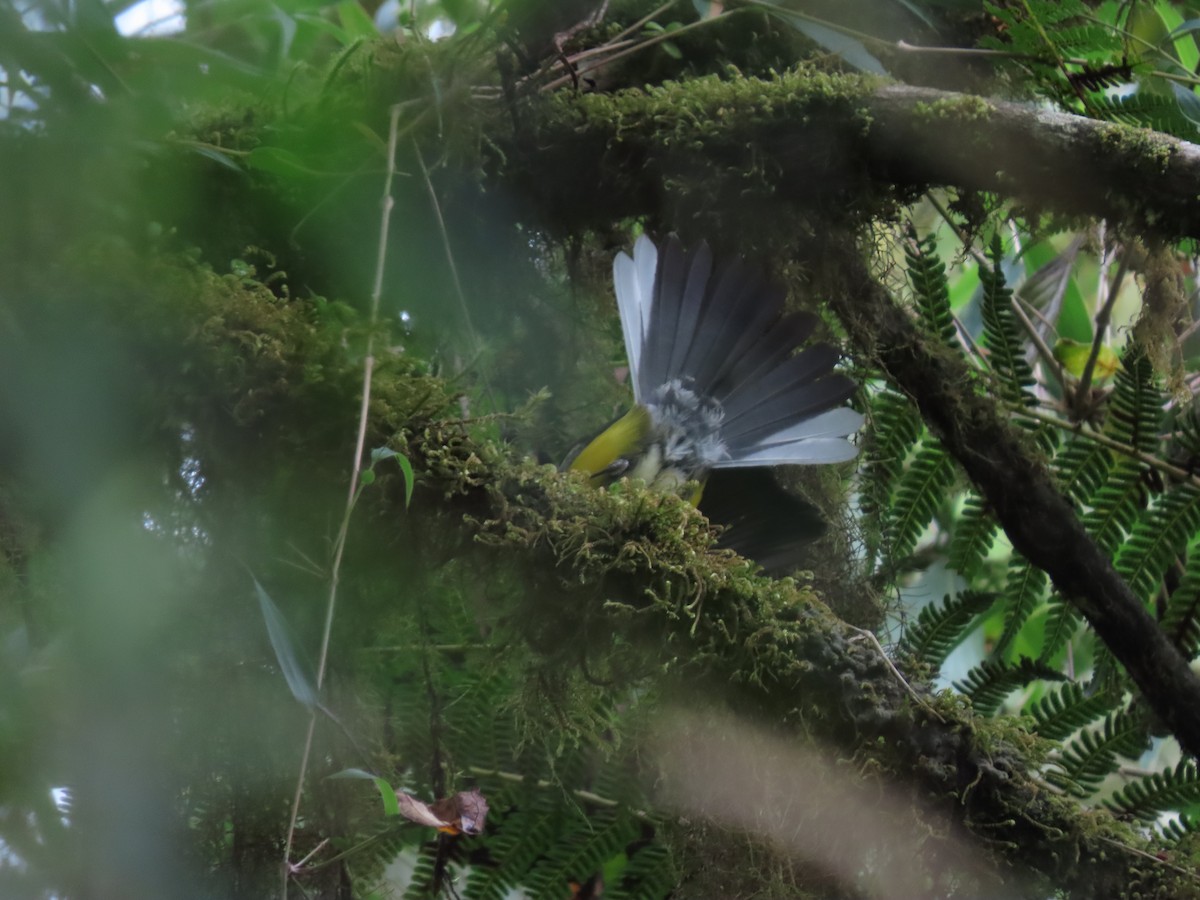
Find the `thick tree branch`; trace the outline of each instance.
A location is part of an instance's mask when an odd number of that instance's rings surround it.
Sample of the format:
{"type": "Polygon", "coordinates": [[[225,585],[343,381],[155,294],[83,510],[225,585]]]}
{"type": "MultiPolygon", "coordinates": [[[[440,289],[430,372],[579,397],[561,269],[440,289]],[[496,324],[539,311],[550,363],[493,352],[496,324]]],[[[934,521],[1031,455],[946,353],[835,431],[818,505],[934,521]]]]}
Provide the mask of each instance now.
{"type": "Polygon", "coordinates": [[[856,344],[870,357],[878,360],[891,380],[915,401],[928,425],[965,470],[989,504],[1013,544],[1029,561],[1045,570],[1065,597],[1081,612],[1137,684],[1151,708],[1193,756],[1200,756],[1200,680],[1095,544],[1045,468],[1016,429],[1003,417],[994,399],[976,391],[974,375],[963,359],[932,345],[872,277],[856,254],[843,251],[835,257],[847,287],[832,303],[856,344]]]}
{"type": "Polygon", "coordinates": [[[645,211],[648,200],[679,205],[670,217],[680,222],[718,210],[727,222],[748,207],[747,221],[735,223],[752,240],[764,214],[753,202],[757,194],[774,205],[783,200],[815,217],[863,222],[933,185],[997,192],[1036,210],[1102,217],[1140,231],[1172,236],[1200,236],[1200,147],[1148,130],[962,94],[800,71],[770,81],[705,79],[609,94],[559,98],[529,108],[517,131],[506,177],[516,176],[554,218],[578,224],[645,211]],[[693,186],[673,198],[669,187],[677,178],[693,186]],[[556,180],[552,173],[570,173],[570,186],[556,180]]]}
{"type": "Polygon", "coordinates": [[[984,99],[930,89],[893,85],[878,89],[866,102],[872,121],[865,149],[875,177],[905,184],[934,184],[997,192],[1039,209],[1102,217],[1131,225],[1139,230],[1175,235],[1200,236],[1200,207],[1194,199],[1200,190],[1200,146],[1144,129],[1115,124],[1017,103],[984,99]]]}
{"type": "MultiPolygon", "coordinates": [[[[961,828],[1018,869],[1033,868],[1003,886],[978,868],[971,877],[984,879],[980,895],[1037,895],[1049,885],[1085,896],[1116,896],[1136,882],[1147,896],[1200,896],[1197,886],[1165,867],[1146,866],[1106,813],[1082,810],[1072,799],[1056,796],[1030,776],[1040,752],[1010,721],[980,719],[946,696],[928,698],[933,707],[914,702],[878,651],[800,587],[754,578],[718,551],[708,550],[704,519],[676,498],[631,488],[615,493],[588,491],[569,478],[526,466],[512,466],[447,423],[408,437],[407,452],[423,471],[426,491],[413,508],[437,504],[487,548],[484,566],[505,565],[523,572],[527,586],[508,615],[556,669],[572,666],[581,647],[596,666],[618,647],[638,646],[650,655],[651,664],[676,673],[700,692],[729,693],[742,715],[790,726],[849,755],[861,771],[888,772],[888,780],[906,790],[930,842],[961,828]],[[1114,837],[1129,853],[1112,853],[1114,837]],[[618,635],[610,647],[596,636],[618,635]]],[[[913,861],[940,856],[926,843],[913,861]]],[[[404,499],[398,482],[389,497],[398,510],[404,499]]]]}

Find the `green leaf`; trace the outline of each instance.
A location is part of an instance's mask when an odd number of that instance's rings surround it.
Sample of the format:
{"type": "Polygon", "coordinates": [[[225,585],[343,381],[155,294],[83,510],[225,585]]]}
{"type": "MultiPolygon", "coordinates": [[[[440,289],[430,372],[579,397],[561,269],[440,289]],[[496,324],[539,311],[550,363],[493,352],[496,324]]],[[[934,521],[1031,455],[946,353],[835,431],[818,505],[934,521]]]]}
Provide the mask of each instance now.
{"type": "Polygon", "coordinates": [[[299,653],[284,617],[257,579],[253,579],[260,607],[277,661],[293,696],[303,705],[311,709],[318,707],[318,693],[308,667],[299,653]]]}
{"type": "Polygon", "coordinates": [[[358,0],[344,0],[336,5],[336,11],[339,22],[348,38],[347,43],[360,38],[367,39],[378,37],[379,33],[374,22],[358,0]]]}
{"type": "Polygon", "coordinates": [[[262,145],[251,150],[246,157],[246,164],[252,168],[287,178],[293,178],[297,176],[310,176],[317,173],[305,166],[296,155],[289,151],[278,147],[262,145]]]}
{"type": "Polygon", "coordinates": [[[376,476],[372,469],[368,468],[361,471],[359,477],[360,485],[365,486],[369,485],[375,482],[376,476]]]}
{"type": "Polygon", "coordinates": [[[853,67],[865,72],[887,77],[889,74],[880,61],[867,51],[865,47],[860,41],[834,29],[778,7],[772,3],[762,0],[754,5],[762,7],[803,34],[818,45],[836,54],[853,67]]]}
{"type": "Polygon", "coordinates": [[[1149,774],[1127,784],[1111,797],[1101,802],[1104,806],[1118,813],[1138,818],[1144,821],[1154,821],[1164,811],[1177,811],[1200,803],[1200,774],[1193,759],[1185,758],[1179,762],[1174,770],[1168,769],[1162,772],[1149,774]]]}
{"type": "Polygon", "coordinates": [[[330,779],[346,779],[369,780],[374,782],[381,796],[385,816],[399,816],[399,808],[396,791],[387,780],[358,768],[347,768],[326,777],[330,779]]]}
{"type": "Polygon", "coordinates": [[[406,508],[410,507],[415,483],[415,476],[411,463],[406,456],[386,447],[372,449],[371,456],[371,468],[380,461],[388,459],[395,459],[405,480],[405,498],[406,508]]]}
{"type": "Polygon", "coordinates": [[[189,142],[185,145],[199,155],[215,162],[222,166],[240,174],[244,174],[244,170],[233,158],[214,147],[189,142]]]}

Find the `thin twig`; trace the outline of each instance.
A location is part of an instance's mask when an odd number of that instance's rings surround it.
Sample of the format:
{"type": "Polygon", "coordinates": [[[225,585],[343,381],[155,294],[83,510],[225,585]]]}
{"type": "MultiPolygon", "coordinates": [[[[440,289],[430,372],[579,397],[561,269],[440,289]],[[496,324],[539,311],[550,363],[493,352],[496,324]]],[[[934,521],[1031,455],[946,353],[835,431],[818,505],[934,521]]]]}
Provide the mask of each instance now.
{"type": "Polygon", "coordinates": [[[1089,391],[1095,368],[1111,316],[1112,309],[1119,294],[1127,269],[1126,255],[1122,253],[1113,282],[1104,304],[1096,315],[1095,322],[1095,333],[1090,353],[1080,378],[1076,399],[1075,410],[1077,414],[1082,410],[1083,399],[1089,391]]]}
{"type": "MultiPolygon", "coordinates": [[[[538,779],[531,784],[540,789],[555,789],[562,790],[583,802],[608,808],[618,808],[623,805],[618,801],[583,789],[574,789],[542,779],[538,779]]],[[[469,766],[466,770],[474,775],[482,777],[492,777],[515,783],[527,784],[531,782],[525,777],[519,774],[505,771],[474,766],[469,766]]],[[[639,819],[650,820],[651,816],[646,812],[634,809],[626,810],[639,819]]]]}
{"type": "Polygon", "coordinates": [[[1060,417],[1023,406],[1013,404],[1010,408],[1014,416],[1030,418],[1085,437],[1099,444],[1143,463],[1193,487],[1200,488],[1200,477],[1193,474],[1160,458],[1118,441],[1079,422],[1071,422],[1060,417]]]}
{"type": "Polygon", "coordinates": [[[945,719],[921,696],[916,692],[891,660],[876,636],[869,630],[861,629],[851,625],[846,626],[861,637],[870,641],[878,651],[880,655],[895,677],[919,705],[923,707],[941,722],[945,723],[945,719]]]}
{"type": "Polygon", "coordinates": [[[1153,863],[1170,869],[1181,874],[1194,882],[1200,883],[1200,878],[1194,869],[1179,866],[1169,862],[1156,855],[1104,836],[1099,836],[1099,840],[1125,852],[1144,858],[1153,863]]]}
{"type": "MultiPolygon", "coordinates": [[[[595,68],[600,68],[625,57],[662,42],[675,39],[684,34],[717,21],[726,16],[734,14],[741,10],[749,9],[752,7],[742,7],[738,10],[730,10],[716,17],[697,21],[673,30],[660,33],[617,52],[597,64],[595,68]]],[[[539,92],[547,92],[573,81],[572,74],[562,76],[547,83],[539,88],[539,92]]]]}
{"type": "MultiPolygon", "coordinates": [[[[335,543],[326,612],[316,676],[316,688],[319,693],[325,676],[342,561],[351,517],[358,495],[368,417],[371,384],[375,360],[373,354],[374,332],[381,300],[390,218],[394,203],[392,195],[400,106],[396,104],[390,111],[387,169],[384,182],[375,275],[371,298],[360,410],[353,462],[346,504],[335,543]]],[[[305,778],[310,757],[318,709],[314,708],[310,714],[285,843],[282,897],[286,900],[291,874],[296,870],[290,860],[305,778]]]]}

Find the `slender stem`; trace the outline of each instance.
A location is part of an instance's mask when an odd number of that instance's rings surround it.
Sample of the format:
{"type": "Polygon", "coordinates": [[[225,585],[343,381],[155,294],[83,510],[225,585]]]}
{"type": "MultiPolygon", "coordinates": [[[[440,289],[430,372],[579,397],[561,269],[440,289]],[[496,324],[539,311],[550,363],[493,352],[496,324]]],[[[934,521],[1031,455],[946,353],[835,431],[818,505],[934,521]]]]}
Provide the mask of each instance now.
{"type": "Polygon", "coordinates": [[[1076,398],[1076,412],[1082,409],[1084,399],[1089,391],[1095,368],[1111,316],[1112,310],[1118,295],[1127,270],[1127,264],[1123,253],[1103,307],[1097,313],[1095,321],[1095,333],[1090,353],[1080,378],[1076,398]]]}
{"type": "MultiPolygon", "coordinates": [[[[390,114],[387,169],[384,182],[375,275],[371,298],[360,410],[351,475],[346,503],[334,548],[326,612],[316,675],[316,686],[319,693],[325,677],[341,568],[351,516],[358,496],[368,418],[371,385],[374,366],[373,343],[382,292],[390,220],[394,202],[391,192],[396,169],[395,162],[400,106],[391,107],[390,114]]],[[[282,897],[286,900],[291,875],[296,867],[290,861],[307,768],[310,757],[318,709],[314,708],[310,713],[285,844],[282,897]]]]}
{"type": "Polygon", "coordinates": [[[1054,415],[1014,404],[1010,408],[1014,416],[1033,419],[1085,437],[1101,445],[1137,460],[1174,478],[1200,489],[1200,478],[1195,475],[1156,456],[1149,454],[1088,427],[1081,422],[1073,423],[1054,415]]]}
{"type": "MultiPolygon", "coordinates": [[[[617,52],[598,63],[597,67],[609,64],[634,53],[662,42],[674,39],[693,30],[706,26],[728,15],[734,14],[740,10],[731,10],[716,17],[697,21],[673,30],[660,33],[617,52]]],[[[552,90],[574,80],[573,74],[567,74],[555,79],[540,87],[539,91],[544,92],[552,90]]],[[[743,11],[752,7],[742,7],[743,11]]]]}

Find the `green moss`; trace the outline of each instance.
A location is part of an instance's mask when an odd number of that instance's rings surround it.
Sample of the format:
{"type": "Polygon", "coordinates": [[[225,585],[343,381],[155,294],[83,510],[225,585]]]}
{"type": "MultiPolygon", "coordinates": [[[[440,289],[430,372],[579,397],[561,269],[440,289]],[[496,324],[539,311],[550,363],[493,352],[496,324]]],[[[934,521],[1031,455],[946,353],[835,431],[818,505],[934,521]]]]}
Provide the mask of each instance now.
{"type": "Polygon", "coordinates": [[[1140,171],[1165,173],[1174,154],[1172,143],[1159,134],[1148,129],[1118,124],[1105,124],[1100,135],[1100,144],[1106,154],[1110,153],[1124,160],[1130,167],[1140,171]]]}
{"type": "Polygon", "coordinates": [[[920,121],[943,121],[967,123],[981,122],[989,119],[993,111],[993,105],[983,97],[965,94],[935,101],[931,103],[918,102],[914,106],[914,115],[920,121]]]}

